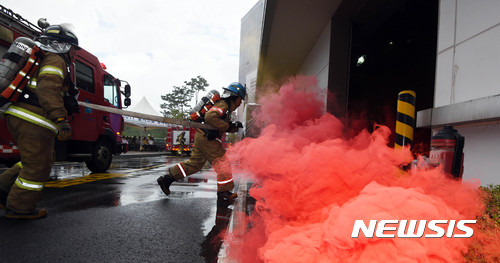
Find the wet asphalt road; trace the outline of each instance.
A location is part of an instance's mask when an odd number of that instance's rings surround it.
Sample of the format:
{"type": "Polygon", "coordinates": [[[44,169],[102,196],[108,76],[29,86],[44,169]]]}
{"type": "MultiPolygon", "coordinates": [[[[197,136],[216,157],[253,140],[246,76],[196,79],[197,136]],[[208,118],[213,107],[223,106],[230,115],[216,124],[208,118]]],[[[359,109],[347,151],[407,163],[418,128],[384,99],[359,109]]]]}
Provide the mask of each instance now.
{"type": "Polygon", "coordinates": [[[48,208],[49,216],[38,220],[8,220],[0,210],[0,262],[215,262],[222,241],[213,238],[221,231],[227,229],[227,221],[215,223],[217,213],[230,217],[233,206],[217,208],[216,197],[216,175],[210,167],[182,182],[175,182],[171,187],[172,193],[168,198],[162,193],[156,182],[156,178],[165,173],[166,168],[182,160],[178,157],[163,156],[114,159],[112,168],[106,174],[91,174],[82,163],[57,163],[51,173],[51,182],[47,183],[39,207],[48,208]]]}

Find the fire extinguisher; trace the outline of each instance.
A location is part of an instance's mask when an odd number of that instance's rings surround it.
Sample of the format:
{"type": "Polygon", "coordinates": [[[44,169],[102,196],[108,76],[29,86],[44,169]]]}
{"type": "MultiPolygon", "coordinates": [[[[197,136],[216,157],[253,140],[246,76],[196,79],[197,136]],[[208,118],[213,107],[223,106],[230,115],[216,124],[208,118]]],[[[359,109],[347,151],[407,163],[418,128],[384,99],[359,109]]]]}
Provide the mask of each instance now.
{"type": "Polygon", "coordinates": [[[442,165],[442,169],[446,172],[450,174],[456,179],[462,179],[463,168],[464,152],[463,154],[464,142],[464,136],[460,135],[457,130],[450,126],[445,126],[443,129],[439,130],[437,134],[431,137],[430,162],[436,165],[442,165]]]}

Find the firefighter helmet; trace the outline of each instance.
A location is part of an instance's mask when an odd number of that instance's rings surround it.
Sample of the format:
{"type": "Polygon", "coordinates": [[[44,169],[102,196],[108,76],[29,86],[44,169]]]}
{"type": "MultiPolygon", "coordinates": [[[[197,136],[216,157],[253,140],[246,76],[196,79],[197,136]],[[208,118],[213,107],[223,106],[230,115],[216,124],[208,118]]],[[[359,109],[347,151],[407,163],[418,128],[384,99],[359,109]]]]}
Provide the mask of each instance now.
{"type": "Polygon", "coordinates": [[[65,53],[69,51],[71,45],[77,49],[81,49],[78,45],[78,39],[74,33],[73,29],[71,24],[61,24],[59,25],[50,25],[44,28],[41,35],[36,39],[43,44],[42,49],[44,49],[44,45],[48,50],[46,51],[56,51],[56,53],[65,53]],[[51,50],[47,47],[49,47],[54,50],[51,50]]]}
{"type": "Polygon", "coordinates": [[[246,89],[242,84],[237,82],[232,82],[227,88],[223,88],[224,90],[223,95],[222,93],[221,98],[227,98],[231,96],[237,96],[244,100],[245,100],[246,96],[246,89]]]}
{"type": "Polygon", "coordinates": [[[72,44],[73,45],[78,47],[78,39],[74,33],[71,25],[69,24],[63,24],[59,25],[51,25],[45,28],[44,29],[41,36],[39,37],[42,39],[46,38],[47,39],[55,40],[59,42],[72,44]]]}

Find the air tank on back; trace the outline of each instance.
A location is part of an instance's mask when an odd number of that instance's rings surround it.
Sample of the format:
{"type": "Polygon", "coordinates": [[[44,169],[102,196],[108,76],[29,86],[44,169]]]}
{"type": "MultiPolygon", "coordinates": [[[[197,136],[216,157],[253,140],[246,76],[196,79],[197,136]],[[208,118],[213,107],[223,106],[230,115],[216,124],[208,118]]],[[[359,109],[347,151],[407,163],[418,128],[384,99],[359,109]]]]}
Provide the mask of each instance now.
{"type": "Polygon", "coordinates": [[[200,122],[204,120],[203,119],[204,114],[214,105],[216,101],[220,100],[220,93],[216,90],[210,90],[206,95],[201,98],[193,109],[193,113],[190,116],[190,120],[200,122]]]}
{"type": "Polygon", "coordinates": [[[0,61],[0,91],[3,91],[13,81],[19,70],[23,68],[31,54],[32,48],[36,45],[34,41],[28,38],[24,37],[18,37],[11,45],[0,61]]]}

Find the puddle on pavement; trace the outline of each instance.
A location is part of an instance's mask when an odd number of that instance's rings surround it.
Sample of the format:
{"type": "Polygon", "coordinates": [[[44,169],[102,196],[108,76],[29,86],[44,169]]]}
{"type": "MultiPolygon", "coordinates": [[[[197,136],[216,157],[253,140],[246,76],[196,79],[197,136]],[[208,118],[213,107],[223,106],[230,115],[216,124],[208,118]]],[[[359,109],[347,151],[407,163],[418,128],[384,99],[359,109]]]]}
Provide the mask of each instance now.
{"type": "MultiPolygon", "coordinates": [[[[176,199],[179,198],[216,198],[217,185],[215,172],[208,167],[199,172],[172,184],[171,188],[171,194],[167,198],[156,183],[156,174],[165,174],[165,166],[147,170],[127,171],[122,170],[123,174],[119,174],[121,171],[114,166],[110,173],[96,174],[92,174],[86,167],[84,163],[74,162],[75,163],[66,162],[62,163],[56,163],[53,167],[49,181],[53,184],[52,188],[58,187],[64,191],[72,192],[76,190],[67,186],[81,185],[84,190],[78,194],[78,201],[63,205],[63,210],[75,210],[88,209],[94,207],[106,207],[156,201],[166,198],[176,199]],[[99,196],[99,198],[88,198],[88,196],[99,196]],[[88,183],[97,183],[98,185],[91,185],[88,183]],[[100,178],[92,178],[100,175],[100,178]],[[118,174],[113,174],[113,170],[118,174]],[[155,173],[155,177],[150,176],[155,173]],[[122,177],[117,179],[114,177],[122,177]]],[[[138,166],[147,165],[149,166],[159,162],[139,161],[126,161],[118,163],[129,170],[134,163],[138,166]]]]}
{"type": "Polygon", "coordinates": [[[200,254],[202,256],[205,258],[206,262],[217,262],[218,260],[219,252],[226,236],[227,231],[231,217],[233,209],[231,208],[234,206],[219,202],[218,202],[211,213],[209,217],[204,223],[204,228],[205,240],[201,244],[202,250],[200,254]]]}
{"type": "Polygon", "coordinates": [[[164,159],[165,158],[140,158],[138,159],[122,159],[116,162],[113,162],[110,168],[111,169],[115,170],[126,169],[136,169],[145,168],[157,165],[165,164],[166,163],[164,159]]]}
{"type": "MultiPolygon", "coordinates": [[[[157,174],[166,168],[162,167],[149,170],[132,172],[122,179],[101,181],[97,187],[89,187],[78,194],[79,197],[65,204],[59,199],[54,201],[59,210],[66,211],[83,210],[98,207],[113,207],[155,201],[167,198],[171,199],[200,198],[216,199],[217,182],[215,172],[208,167],[204,168],[201,172],[174,183],[171,187],[172,194],[166,197],[157,184],[156,180],[145,182],[143,178],[151,174],[157,174]]],[[[202,251],[199,255],[205,258],[207,262],[216,262],[227,231],[232,211],[232,205],[220,204],[214,206],[209,215],[203,223],[202,228],[205,239],[202,243],[202,251]]],[[[51,180],[74,179],[89,176],[90,172],[83,163],[59,163],[54,166],[51,175],[51,180]]],[[[150,166],[159,162],[141,161],[126,161],[113,166],[113,170],[131,169],[150,166]]],[[[67,191],[67,194],[75,194],[75,188],[61,188],[57,191],[67,191]]]]}
{"type": "MultiPolygon", "coordinates": [[[[114,158],[112,163],[108,171],[110,173],[123,173],[135,169],[139,169],[152,167],[165,164],[169,162],[163,155],[163,157],[158,157],[140,158],[122,159],[114,158]]],[[[86,166],[85,162],[56,162],[52,168],[50,176],[50,180],[58,180],[78,178],[83,176],[87,176],[92,173],[86,166]]]]}
{"type": "Polygon", "coordinates": [[[81,162],[65,162],[63,163],[55,163],[51,170],[50,179],[48,180],[53,180],[70,179],[77,178],[89,175],[92,172],[86,168],[85,163],[81,162]]]}
{"type": "MultiPolygon", "coordinates": [[[[197,173],[180,181],[174,182],[170,187],[171,193],[167,198],[165,195],[157,184],[156,181],[134,186],[129,186],[133,184],[131,181],[122,188],[120,200],[120,205],[125,205],[144,202],[149,202],[159,200],[166,198],[176,199],[179,198],[216,198],[217,184],[215,180],[215,174],[204,177],[201,177],[201,173],[197,173]]],[[[206,170],[202,174],[207,175],[206,170]]]]}

